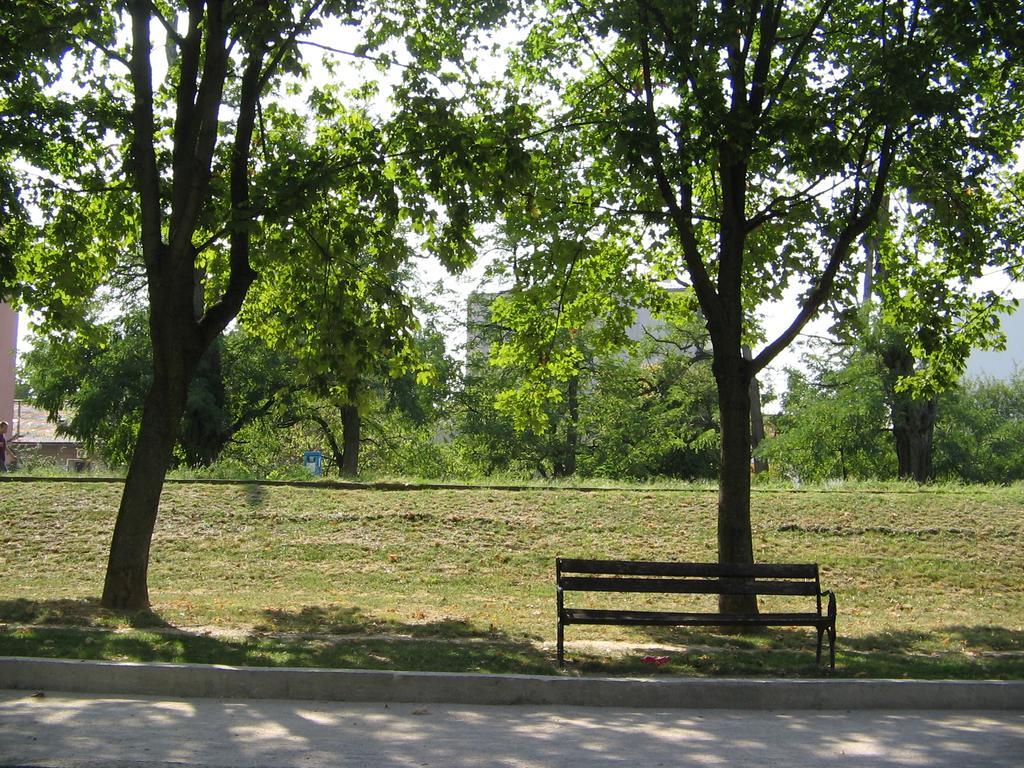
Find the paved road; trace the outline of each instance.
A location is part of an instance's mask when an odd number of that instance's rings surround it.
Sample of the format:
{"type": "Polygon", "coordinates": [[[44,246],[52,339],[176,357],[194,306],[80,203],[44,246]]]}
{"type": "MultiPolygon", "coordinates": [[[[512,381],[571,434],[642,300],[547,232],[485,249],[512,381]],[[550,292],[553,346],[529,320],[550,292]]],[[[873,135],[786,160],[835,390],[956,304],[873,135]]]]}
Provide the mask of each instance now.
{"type": "Polygon", "coordinates": [[[42,696],[16,691],[0,691],[0,766],[45,766],[49,768],[159,768],[172,765],[229,768],[441,767],[446,768],[602,768],[606,766],[783,766],[790,768],[817,766],[948,766],[952,768],[1024,766],[1024,712],[879,711],[861,712],[686,710],[632,710],[613,708],[326,703],[305,701],[191,699],[50,693],[42,696]]]}

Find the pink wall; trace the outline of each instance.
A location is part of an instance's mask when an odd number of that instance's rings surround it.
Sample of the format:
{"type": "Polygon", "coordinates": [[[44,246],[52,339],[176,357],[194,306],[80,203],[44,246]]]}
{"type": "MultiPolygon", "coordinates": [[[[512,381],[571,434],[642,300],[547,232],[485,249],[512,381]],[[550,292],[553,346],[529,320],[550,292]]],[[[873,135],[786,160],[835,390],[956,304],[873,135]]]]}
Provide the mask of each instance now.
{"type": "MultiPolygon", "coordinates": [[[[6,303],[0,303],[0,420],[4,420],[13,426],[13,408],[15,392],[15,365],[17,341],[18,313],[6,303]]],[[[7,435],[11,436],[14,426],[7,435]]]]}

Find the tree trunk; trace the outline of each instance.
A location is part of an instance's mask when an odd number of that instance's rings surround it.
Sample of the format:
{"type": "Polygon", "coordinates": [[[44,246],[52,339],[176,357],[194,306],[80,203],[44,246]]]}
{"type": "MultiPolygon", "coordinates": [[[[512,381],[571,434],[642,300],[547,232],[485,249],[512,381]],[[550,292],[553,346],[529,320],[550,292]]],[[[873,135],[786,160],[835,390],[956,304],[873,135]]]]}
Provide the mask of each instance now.
{"type": "MultiPolygon", "coordinates": [[[[151,318],[154,347],[154,378],[144,407],[139,434],[130,464],[113,533],[101,604],[108,609],[141,610],[149,606],[147,575],[151,541],[158,513],[160,497],[185,407],[187,390],[195,368],[194,363],[189,365],[184,338],[189,334],[183,329],[167,333],[175,324],[166,322],[166,317],[151,318]],[[163,332],[155,331],[162,326],[163,332]]],[[[158,306],[150,312],[161,312],[158,306]]]]}
{"type": "Polygon", "coordinates": [[[126,7],[131,17],[131,52],[128,64],[134,98],[131,117],[131,163],[139,205],[141,250],[146,267],[154,373],[115,526],[102,600],[104,607],[137,610],[148,606],[148,559],[162,488],[184,412],[188,390],[201,356],[239,312],[255,275],[249,263],[249,162],[259,94],[287,47],[274,48],[275,64],[264,74],[263,60],[269,48],[267,41],[257,42],[238,55],[245,61],[237,92],[231,93],[236,117],[229,167],[229,273],[225,292],[199,316],[195,236],[200,228],[210,228],[210,186],[221,124],[219,113],[229,72],[230,51],[238,41],[226,26],[231,20],[231,3],[220,0],[189,4],[189,27],[177,43],[180,54],[176,87],[169,186],[157,158],[157,129],[150,29],[154,8],[150,0],[129,0],[126,7]]]}
{"type": "MultiPolygon", "coordinates": [[[[180,441],[189,465],[209,467],[215,462],[233,434],[228,423],[226,397],[223,374],[222,356],[223,340],[219,337],[204,353],[198,366],[186,400],[184,419],[180,435],[180,441]]],[[[201,321],[206,309],[206,279],[205,270],[196,268],[193,272],[193,317],[197,323],[201,321]]]]}
{"type": "Polygon", "coordinates": [[[345,404],[341,409],[343,436],[343,458],[340,470],[341,474],[354,477],[358,474],[358,465],[361,440],[361,419],[357,405],[352,404],[345,404]]]}
{"type": "MultiPolygon", "coordinates": [[[[895,391],[899,378],[913,374],[915,362],[913,356],[903,343],[890,343],[881,349],[880,359],[887,371],[886,382],[899,477],[923,483],[932,479],[933,436],[937,415],[937,397],[915,398],[909,393],[895,391]]],[[[864,302],[871,301],[875,277],[885,277],[885,270],[878,257],[880,241],[889,227],[889,196],[885,195],[877,213],[876,230],[870,238],[864,237],[866,257],[863,298],[864,302]]]]}
{"type": "Polygon", "coordinates": [[[937,415],[937,398],[915,399],[903,393],[896,393],[892,406],[893,432],[898,465],[898,476],[902,479],[910,479],[920,483],[925,483],[932,479],[933,436],[937,415]]]}
{"type": "MultiPolygon", "coordinates": [[[[754,376],[750,376],[751,437],[751,448],[753,453],[763,441],[765,437],[764,420],[761,405],[761,395],[758,379],[754,376]]],[[[755,474],[766,472],[769,468],[767,460],[755,457],[752,464],[752,469],[755,474]]],[[[742,349],[744,360],[753,361],[750,346],[744,345],[742,349]]]]}
{"type": "Polygon", "coordinates": [[[566,397],[568,416],[564,443],[560,446],[559,454],[554,463],[554,477],[570,477],[575,475],[577,467],[579,407],[579,375],[574,375],[568,379],[566,397]]]}
{"type": "MultiPolygon", "coordinates": [[[[721,426],[721,442],[718,513],[718,562],[725,564],[753,564],[753,556],[750,505],[750,463],[751,459],[750,424],[750,368],[738,345],[731,355],[727,350],[716,349],[713,367],[717,385],[721,426]]],[[[719,599],[720,611],[730,613],[758,613],[756,597],[752,595],[722,595],[719,599]]]]}
{"type": "Polygon", "coordinates": [[[891,344],[881,353],[881,360],[886,369],[886,388],[889,401],[895,447],[898,465],[898,476],[902,479],[908,479],[923,483],[932,479],[933,434],[937,416],[937,397],[915,398],[911,393],[896,391],[896,385],[900,378],[911,375],[914,371],[914,357],[904,345],[891,344]]]}
{"type": "Polygon", "coordinates": [[[566,439],[565,476],[569,477],[575,475],[577,467],[577,459],[579,438],[578,433],[579,411],[579,375],[574,375],[568,380],[567,401],[569,413],[569,422],[567,426],[566,439]]]}

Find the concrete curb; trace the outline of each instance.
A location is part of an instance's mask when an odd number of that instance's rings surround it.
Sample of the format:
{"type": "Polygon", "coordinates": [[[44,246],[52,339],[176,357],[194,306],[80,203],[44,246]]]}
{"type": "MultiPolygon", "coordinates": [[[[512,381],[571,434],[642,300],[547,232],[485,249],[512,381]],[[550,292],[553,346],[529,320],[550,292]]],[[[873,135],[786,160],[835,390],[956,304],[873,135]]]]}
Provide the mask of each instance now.
{"type": "Polygon", "coordinates": [[[818,679],[796,680],[762,679],[696,679],[579,678],[550,676],[280,668],[260,668],[191,664],[148,664],[5,657],[0,658],[0,689],[165,696],[179,698],[233,698],[294,699],[357,702],[445,703],[475,705],[534,705],[607,706],[643,708],[871,710],[888,709],[1024,710],[1024,681],[945,681],[818,679]]]}

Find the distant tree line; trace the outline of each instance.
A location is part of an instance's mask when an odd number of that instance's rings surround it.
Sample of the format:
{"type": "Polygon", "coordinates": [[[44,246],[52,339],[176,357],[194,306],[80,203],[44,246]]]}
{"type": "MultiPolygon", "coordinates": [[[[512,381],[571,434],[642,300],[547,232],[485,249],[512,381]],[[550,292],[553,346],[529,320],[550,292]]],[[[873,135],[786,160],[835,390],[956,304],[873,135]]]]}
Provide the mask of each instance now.
{"type": "MultiPolygon", "coordinates": [[[[223,476],[304,477],[300,456],[308,449],[322,450],[328,475],[360,477],[418,477],[428,479],[506,478],[715,479],[719,449],[715,389],[699,326],[667,327],[610,355],[590,351],[586,331],[577,332],[575,341],[584,351],[579,377],[567,383],[562,401],[547,401],[545,429],[517,428],[513,416],[498,407],[502,393],[516,390],[526,375],[520,368],[491,366],[485,353],[471,351],[466,365],[446,352],[442,334],[428,321],[413,338],[420,369],[398,375],[364,372],[358,401],[330,398],[331,388],[296,375],[297,364],[238,326],[217,341],[218,367],[203,365],[192,384],[174,456],[174,464],[223,476]],[[362,428],[352,435],[352,410],[362,428]]],[[[768,464],[766,478],[799,481],[894,479],[899,476],[887,370],[870,351],[836,347],[828,354],[807,355],[803,368],[789,370],[788,385],[768,421],[768,436],[755,453],[768,464]]],[[[93,456],[114,467],[127,465],[137,432],[147,380],[146,336],[137,330],[145,315],[137,310],[119,319],[91,324],[92,332],[62,339],[37,337],[20,370],[22,393],[54,418],[64,414],[60,432],[83,441],[93,456]]],[[[930,479],[991,483],[1024,481],[1024,371],[1006,380],[965,378],[937,397],[930,479]]]]}

